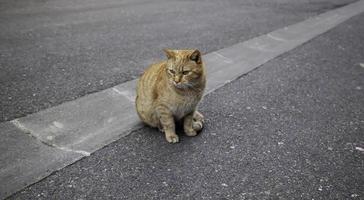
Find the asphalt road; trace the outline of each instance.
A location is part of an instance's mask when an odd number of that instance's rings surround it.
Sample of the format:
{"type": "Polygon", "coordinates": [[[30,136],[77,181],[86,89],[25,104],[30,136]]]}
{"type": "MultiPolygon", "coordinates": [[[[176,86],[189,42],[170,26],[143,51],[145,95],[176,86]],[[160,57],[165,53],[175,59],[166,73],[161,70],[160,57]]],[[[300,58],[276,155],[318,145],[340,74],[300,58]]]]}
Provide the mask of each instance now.
{"type": "Polygon", "coordinates": [[[62,0],[40,1],[35,0],[19,1],[0,0],[0,121],[6,121],[56,105],[79,97],[89,93],[95,92],[138,77],[145,67],[151,63],[164,57],[161,49],[166,47],[171,48],[197,48],[206,53],[234,44],[297,22],[326,11],[351,3],[356,0],[254,0],[244,1],[234,0],[224,1],[214,0],[182,1],[158,0],[154,1],[138,0],[126,0],[122,1],[112,0],[101,1],[93,0],[62,0]]]}
{"type": "Polygon", "coordinates": [[[158,131],[147,127],[134,132],[85,158],[57,172],[37,183],[14,195],[10,199],[362,199],[364,195],[364,151],[364,140],[363,136],[364,124],[364,68],[359,64],[364,62],[364,15],[364,13],[340,25],[331,31],[288,53],[265,64],[259,68],[206,96],[201,104],[200,109],[207,118],[206,127],[199,136],[192,138],[182,136],[180,144],[172,145],[167,143],[158,131]]]}

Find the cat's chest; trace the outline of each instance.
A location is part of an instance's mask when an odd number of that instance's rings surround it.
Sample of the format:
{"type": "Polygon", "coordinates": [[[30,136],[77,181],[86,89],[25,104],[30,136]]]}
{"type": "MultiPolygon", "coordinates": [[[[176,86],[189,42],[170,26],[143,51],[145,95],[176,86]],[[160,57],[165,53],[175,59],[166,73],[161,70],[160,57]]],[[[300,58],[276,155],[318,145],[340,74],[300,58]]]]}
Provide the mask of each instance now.
{"type": "Polygon", "coordinates": [[[171,106],[171,110],[175,118],[179,120],[180,119],[181,119],[186,115],[192,112],[196,107],[198,103],[199,99],[195,96],[185,96],[181,98],[181,97],[175,99],[174,103],[171,106]]]}

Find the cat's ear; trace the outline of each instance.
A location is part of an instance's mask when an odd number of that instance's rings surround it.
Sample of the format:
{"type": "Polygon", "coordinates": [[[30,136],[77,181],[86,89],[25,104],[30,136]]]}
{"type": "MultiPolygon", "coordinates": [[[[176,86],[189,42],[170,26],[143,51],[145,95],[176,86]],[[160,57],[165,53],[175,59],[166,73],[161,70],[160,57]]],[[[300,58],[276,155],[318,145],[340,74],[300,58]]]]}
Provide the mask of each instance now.
{"type": "Polygon", "coordinates": [[[175,56],[175,52],[173,50],[167,49],[166,48],[162,50],[165,52],[165,53],[168,59],[174,58],[175,56]]]}
{"type": "Polygon", "coordinates": [[[191,60],[196,62],[197,64],[201,64],[202,62],[201,58],[201,54],[199,50],[195,49],[197,50],[195,50],[191,53],[190,58],[191,60]]]}

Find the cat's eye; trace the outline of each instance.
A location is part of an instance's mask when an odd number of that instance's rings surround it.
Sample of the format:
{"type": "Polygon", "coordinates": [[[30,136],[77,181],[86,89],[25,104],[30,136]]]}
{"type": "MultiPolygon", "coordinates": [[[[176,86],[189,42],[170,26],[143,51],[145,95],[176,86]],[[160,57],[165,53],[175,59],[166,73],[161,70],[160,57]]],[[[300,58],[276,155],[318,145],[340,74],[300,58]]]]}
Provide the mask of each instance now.
{"type": "Polygon", "coordinates": [[[175,71],[171,69],[167,70],[170,72],[168,73],[175,74],[175,71]]]}
{"type": "Polygon", "coordinates": [[[187,75],[191,72],[189,71],[183,71],[183,73],[182,71],[183,75],[187,75]]]}

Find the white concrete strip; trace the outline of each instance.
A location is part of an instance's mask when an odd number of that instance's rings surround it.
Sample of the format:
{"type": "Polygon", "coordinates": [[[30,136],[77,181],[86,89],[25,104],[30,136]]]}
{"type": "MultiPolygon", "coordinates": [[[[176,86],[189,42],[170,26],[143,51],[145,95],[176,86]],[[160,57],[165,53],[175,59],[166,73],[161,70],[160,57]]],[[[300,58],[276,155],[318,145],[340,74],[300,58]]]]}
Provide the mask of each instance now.
{"type": "MultiPolygon", "coordinates": [[[[60,147],[54,144],[49,144],[44,141],[39,141],[41,142],[47,146],[53,147],[63,151],[70,152],[78,153],[84,156],[90,156],[91,153],[89,152],[84,151],[80,150],[75,150],[65,147],[60,147]]],[[[11,123],[21,131],[34,137],[37,138],[37,136],[36,135],[32,135],[32,131],[28,129],[23,125],[20,123],[18,119],[16,119],[9,122],[11,123]]],[[[56,128],[60,128],[58,129],[64,128],[64,125],[58,122],[54,121],[53,124],[56,128]]],[[[51,140],[55,137],[51,136],[47,136],[48,141],[49,140],[51,140]]]]}
{"type": "Polygon", "coordinates": [[[44,143],[67,151],[82,152],[86,155],[123,136],[132,130],[142,126],[138,119],[133,101],[134,97],[131,91],[113,87],[109,89],[80,98],[74,101],[68,102],[58,106],[21,118],[11,121],[44,143]]]}
{"type": "MultiPolygon", "coordinates": [[[[18,129],[14,132],[28,133],[44,144],[54,147],[57,151],[61,151],[65,154],[69,153],[79,155],[86,156],[111,142],[116,140],[143,126],[140,122],[136,113],[134,104],[136,79],[116,86],[112,88],[82,97],[74,101],[68,102],[19,119],[13,120],[12,123],[18,129]]],[[[362,0],[335,10],[327,12],[316,17],[304,21],[272,32],[236,45],[213,52],[203,56],[204,61],[207,69],[207,78],[208,80],[206,94],[213,91],[218,88],[244,74],[278,56],[294,48],[329,30],[348,19],[364,11],[364,0],[362,0]]],[[[49,174],[46,170],[44,173],[38,173],[36,177],[28,178],[23,186],[30,184],[49,174]]],[[[2,159],[10,159],[14,160],[19,159],[12,157],[6,158],[7,154],[2,159]]],[[[19,168],[18,172],[23,172],[29,168],[19,168]]],[[[34,168],[38,168],[36,160],[33,160],[34,168]]],[[[0,123],[0,127],[4,128],[9,127],[0,123]]],[[[36,159],[41,160],[43,155],[39,155],[36,159]]],[[[14,182],[23,180],[11,180],[14,182]]],[[[11,191],[15,191],[13,186],[11,191]]],[[[5,194],[9,194],[8,190],[5,194]]]]}

